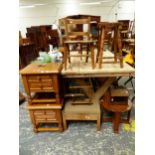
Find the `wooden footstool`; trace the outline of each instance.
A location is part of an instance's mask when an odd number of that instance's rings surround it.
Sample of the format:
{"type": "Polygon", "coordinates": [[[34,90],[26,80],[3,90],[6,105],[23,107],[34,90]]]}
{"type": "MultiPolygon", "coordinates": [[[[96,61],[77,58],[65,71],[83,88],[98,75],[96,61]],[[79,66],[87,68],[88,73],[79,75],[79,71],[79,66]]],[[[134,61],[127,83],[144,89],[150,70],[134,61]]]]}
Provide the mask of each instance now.
{"type": "Polygon", "coordinates": [[[101,118],[101,112],[99,103],[95,103],[89,104],[88,105],[84,104],[74,105],[72,101],[70,100],[65,103],[65,106],[63,112],[63,123],[64,129],[67,129],[67,120],[93,120],[91,121],[96,120],[97,122],[97,131],[100,130],[101,120],[100,122],[101,118]]]}

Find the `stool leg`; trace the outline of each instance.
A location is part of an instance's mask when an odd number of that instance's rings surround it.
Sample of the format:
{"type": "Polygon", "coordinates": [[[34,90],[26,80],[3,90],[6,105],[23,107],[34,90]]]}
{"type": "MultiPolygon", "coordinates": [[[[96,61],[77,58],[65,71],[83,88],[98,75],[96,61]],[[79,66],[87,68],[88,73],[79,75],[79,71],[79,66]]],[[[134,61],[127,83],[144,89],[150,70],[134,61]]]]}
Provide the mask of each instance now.
{"type": "Polygon", "coordinates": [[[123,68],[123,63],[122,50],[122,45],[121,41],[119,28],[118,27],[117,34],[117,41],[119,53],[120,65],[121,68],[123,68]]]}
{"type": "Polygon", "coordinates": [[[114,44],[113,42],[114,50],[114,63],[118,62],[117,61],[117,29],[115,27],[114,32],[114,44]]]}
{"type": "Polygon", "coordinates": [[[98,60],[99,64],[99,68],[102,68],[102,60],[103,56],[104,44],[104,39],[105,35],[104,32],[105,34],[104,29],[103,27],[101,31],[100,46],[99,44],[100,48],[99,46],[99,59],[98,60]]]}
{"type": "Polygon", "coordinates": [[[91,46],[91,56],[92,68],[94,69],[95,68],[94,59],[94,48],[92,44],[91,46]]]}
{"type": "Polygon", "coordinates": [[[97,131],[99,131],[101,126],[101,116],[99,114],[97,121],[97,131]]]}
{"type": "Polygon", "coordinates": [[[87,47],[87,51],[86,55],[87,53],[86,60],[86,64],[88,61],[88,56],[90,51],[91,53],[90,48],[88,43],[87,47]]]}
{"type": "Polygon", "coordinates": [[[113,127],[114,133],[119,133],[119,127],[121,115],[120,112],[116,112],[114,113],[113,122],[113,127]]]}
{"type": "Polygon", "coordinates": [[[63,125],[65,131],[67,128],[67,124],[64,114],[63,117],[63,125]]]}

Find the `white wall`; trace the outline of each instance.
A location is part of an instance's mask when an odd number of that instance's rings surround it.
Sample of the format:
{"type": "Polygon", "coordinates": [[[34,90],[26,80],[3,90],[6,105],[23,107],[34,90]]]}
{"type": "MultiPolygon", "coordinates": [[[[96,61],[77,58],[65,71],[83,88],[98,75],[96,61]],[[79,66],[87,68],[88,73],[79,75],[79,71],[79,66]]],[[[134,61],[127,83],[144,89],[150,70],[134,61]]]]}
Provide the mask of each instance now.
{"type": "Polygon", "coordinates": [[[61,4],[45,6],[38,6],[34,8],[27,8],[19,9],[19,27],[23,37],[25,37],[26,29],[27,27],[41,25],[50,25],[56,22],[57,22],[57,20],[64,17],[68,15],[80,14],[84,14],[97,15],[101,16],[101,20],[104,21],[115,21],[121,19],[128,19],[133,20],[134,18],[134,1],[119,1],[121,2],[106,3],[101,5],[85,6],[75,5],[74,3],[70,4],[61,4]],[[117,12],[117,16],[116,14],[117,12]]]}

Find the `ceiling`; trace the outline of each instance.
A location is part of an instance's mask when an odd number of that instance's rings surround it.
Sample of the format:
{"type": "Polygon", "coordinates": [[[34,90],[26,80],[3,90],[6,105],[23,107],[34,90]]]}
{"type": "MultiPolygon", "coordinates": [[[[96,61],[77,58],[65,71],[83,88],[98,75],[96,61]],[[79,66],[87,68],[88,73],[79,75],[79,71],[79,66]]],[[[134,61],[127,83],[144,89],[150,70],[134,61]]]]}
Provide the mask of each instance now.
{"type": "Polygon", "coordinates": [[[102,6],[103,3],[104,5],[110,3],[114,3],[120,1],[135,1],[133,0],[19,0],[19,5],[21,6],[30,5],[34,5],[34,4],[39,6],[40,5],[56,5],[67,4],[71,4],[75,3],[73,4],[78,3],[76,4],[85,3],[91,3],[100,2],[102,6]]]}

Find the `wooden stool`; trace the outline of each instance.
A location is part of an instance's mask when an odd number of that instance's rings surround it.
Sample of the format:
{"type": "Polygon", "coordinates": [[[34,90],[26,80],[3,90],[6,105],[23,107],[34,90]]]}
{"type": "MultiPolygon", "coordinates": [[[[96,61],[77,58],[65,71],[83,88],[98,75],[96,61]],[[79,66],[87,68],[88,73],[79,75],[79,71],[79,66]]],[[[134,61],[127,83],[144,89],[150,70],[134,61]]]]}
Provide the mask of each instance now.
{"type": "Polygon", "coordinates": [[[96,120],[97,122],[97,131],[100,130],[100,126],[101,124],[100,120],[101,116],[100,107],[99,103],[93,104],[94,103],[90,104],[82,104],[84,105],[80,104],[78,105],[76,104],[75,106],[71,100],[70,100],[66,102],[65,105],[63,112],[63,123],[64,129],[67,129],[67,125],[66,121],[69,120],[93,120],[91,121],[96,120]]]}
{"type": "Polygon", "coordinates": [[[118,62],[117,61],[117,48],[119,51],[119,57],[120,67],[123,68],[123,63],[122,52],[122,48],[120,36],[120,31],[119,33],[120,26],[119,28],[120,24],[118,23],[112,23],[104,22],[100,22],[98,26],[99,26],[99,35],[98,48],[97,59],[99,66],[99,68],[102,68],[102,60],[106,58],[110,59],[109,58],[111,59],[111,57],[104,58],[103,53],[105,40],[105,36],[107,36],[106,32],[107,34],[111,29],[111,34],[113,34],[113,36],[111,36],[112,42],[113,42],[112,45],[114,49],[114,63],[118,62]],[[108,32],[107,30],[108,28],[108,32]]]}
{"type": "Polygon", "coordinates": [[[103,98],[104,102],[103,100],[102,105],[104,113],[112,112],[113,115],[112,118],[105,118],[104,116],[103,121],[106,122],[113,122],[113,129],[115,133],[119,133],[119,124],[122,123],[129,123],[131,110],[132,106],[131,100],[130,102],[128,99],[129,94],[128,91],[125,89],[116,89],[109,91],[109,90],[106,92],[103,98]],[[121,119],[121,113],[124,113],[122,112],[127,112],[127,118],[125,119],[121,119]],[[120,101],[120,98],[122,98],[122,101],[120,101]],[[113,99],[116,98],[118,99],[113,99]]]}

